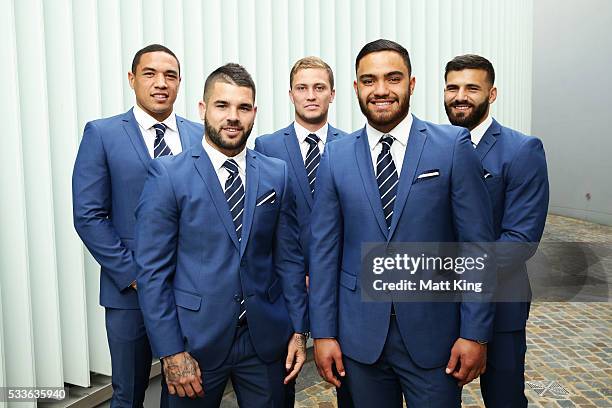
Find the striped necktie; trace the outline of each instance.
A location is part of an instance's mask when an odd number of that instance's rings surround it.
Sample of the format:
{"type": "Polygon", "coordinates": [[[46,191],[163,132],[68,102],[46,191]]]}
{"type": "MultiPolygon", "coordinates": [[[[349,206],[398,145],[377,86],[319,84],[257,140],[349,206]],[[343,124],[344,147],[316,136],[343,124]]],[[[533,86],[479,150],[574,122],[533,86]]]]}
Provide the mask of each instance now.
{"type": "Polygon", "coordinates": [[[173,155],[169,147],[166,143],[164,139],[165,132],[168,126],[162,123],[158,123],[152,126],[156,132],[156,137],[154,143],[154,159],[159,157],[169,155],[173,155]]]}
{"type": "Polygon", "coordinates": [[[225,195],[230,211],[235,228],[238,239],[241,242],[242,222],[244,207],[245,190],[239,174],[239,168],[236,162],[232,159],[228,159],[223,163],[223,167],[229,172],[229,176],[225,184],[225,195]]]}
{"type": "Polygon", "coordinates": [[[310,145],[304,161],[311,193],[314,195],[314,192],[317,170],[320,163],[320,150],[318,144],[319,138],[316,134],[310,133],[312,134],[307,135],[305,141],[310,145]]]}
{"type": "Polygon", "coordinates": [[[380,142],[382,145],[381,153],[378,155],[376,168],[377,182],[379,189],[384,214],[388,229],[390,229],[397,189],[399,178],[396,167],[392,158],[390,149],[394,139],[391,135],[386,134],[381,137],[380,142]]]}

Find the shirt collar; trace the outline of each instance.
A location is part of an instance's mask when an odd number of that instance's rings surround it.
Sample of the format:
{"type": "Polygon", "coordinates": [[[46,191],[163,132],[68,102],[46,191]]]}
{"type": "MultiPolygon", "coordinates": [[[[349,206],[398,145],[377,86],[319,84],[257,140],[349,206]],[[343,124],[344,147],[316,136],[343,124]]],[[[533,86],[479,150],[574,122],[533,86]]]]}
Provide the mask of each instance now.
{"type": "MultiPolygon", "coordinates": [[[[133,109],[134,116],[137,122],[143,129],[148,130],[155,124],[159,123],[157,120],[144,111],[141,107],[136,104],[133,109]]],[[[176,122],[176,116],[173,110],[171,113],[162,123],[172,130],[178,132],[176,122]]]]}
{"type": "Polygon", "coordinates": [[[492,117],[489,115],[487,115],[486,119],[477,126],[471,131],[470,130],[471,140],[472,142],[477,145],[480,141],[492,123],[492,117]]]}
{"type": "Polygon", "coordinates": [[[326,122],[321,128],[314,132],[308,130],[295,121],[294,122],[294,129],[296,133],[297,138],[300,144],[304,143],[307,136],[312,133],[316,134],[323,143],[324,145],[326,142],[328,130],[328,123],[326,122]]]}
{"type": "Polygon", "coordinates": [[[371,151],[375,148],[379,142],[381,137],[385,134],[389,134],[393,136],[395,140],[401,144],[404,148],[406,146],[413,121],[413,116],[409,113],[399,124],[388,133],[384,133],[378,130],[373,127],[368,123],[366,125],[366,132],[368,137],[368,141],[371,151]]]}
{"type": "Polygon", "coordinates": [[[238,166],[241,174],[246,174],[246,147],[239,153],[233,157],[228,157],[209,144],[205,136],[202,140],[202,144],[205,151],[208,155],[211,161],[216,172],[217,172],[223,168],[223,165],[227,159],[233,159],[238,166]]]}

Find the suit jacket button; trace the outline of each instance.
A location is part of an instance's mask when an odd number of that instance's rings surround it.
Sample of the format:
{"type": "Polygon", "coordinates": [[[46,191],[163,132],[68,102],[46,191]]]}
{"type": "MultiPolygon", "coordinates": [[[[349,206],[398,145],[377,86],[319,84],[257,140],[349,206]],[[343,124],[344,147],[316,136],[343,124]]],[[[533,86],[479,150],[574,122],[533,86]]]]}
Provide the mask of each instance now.
{"type": "Polygon", "coordinates": [[[247,265],[247,264],[246,260],[242,260],[240,264],[241,267],[246,267],[247,265]]]}
{"type": "Polygon", "coordinates": [[[234,300],[237,302],[240,302],[241,300],[241,298],[239,294],[235,294],[234,296],[234,300]]]}

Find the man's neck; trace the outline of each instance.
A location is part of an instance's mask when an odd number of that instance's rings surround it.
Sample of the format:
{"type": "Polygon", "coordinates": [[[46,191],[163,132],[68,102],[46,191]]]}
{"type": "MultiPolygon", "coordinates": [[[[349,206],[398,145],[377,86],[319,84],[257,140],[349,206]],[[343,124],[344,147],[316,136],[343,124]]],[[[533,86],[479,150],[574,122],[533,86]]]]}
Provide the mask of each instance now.
{"type": "Polygon", "coordinates": [[[295,118],[296,123],[303,127],[307,130],[313,133],[317,131],[323,127],[327,122],[327,115],[322,121],[315,123],[310,123],[306,122],[300,118],[296,115],[295,118]]]}

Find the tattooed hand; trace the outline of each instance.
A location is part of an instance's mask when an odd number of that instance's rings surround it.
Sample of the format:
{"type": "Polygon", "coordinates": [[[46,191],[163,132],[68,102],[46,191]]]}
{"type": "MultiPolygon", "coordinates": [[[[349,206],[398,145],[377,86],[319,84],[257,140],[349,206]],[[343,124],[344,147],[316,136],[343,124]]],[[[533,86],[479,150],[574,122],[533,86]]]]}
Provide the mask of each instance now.
{"type": "Polygon", "coordinates": [[[188,352],[181,352],[170,356],[164,357],[162,361],[164,373],[168,387],[169,393],[172,395],[178,394],[181,398],[187,395],[190,398],[202,397],[204,393],[202,386],[201,372],[197,362],[188,352]]]}
{"type": "Polygon", "coordinates": [[[286,360],[286,370],[289,374],[284,378],[284,384],[288,383],[292,380],[296,378],[300,371],[306,360],[306,336],[299,333],[294,333],[288,344],[288,354],[286,360]]]}

